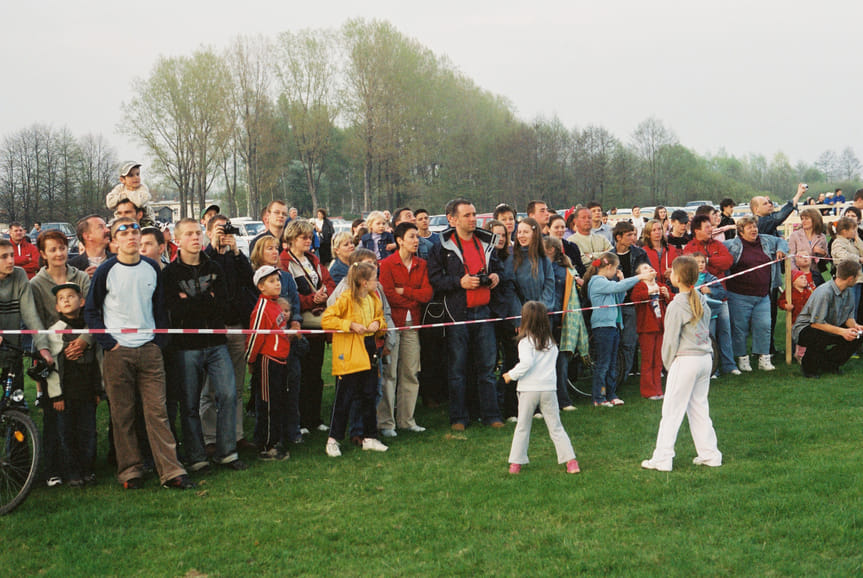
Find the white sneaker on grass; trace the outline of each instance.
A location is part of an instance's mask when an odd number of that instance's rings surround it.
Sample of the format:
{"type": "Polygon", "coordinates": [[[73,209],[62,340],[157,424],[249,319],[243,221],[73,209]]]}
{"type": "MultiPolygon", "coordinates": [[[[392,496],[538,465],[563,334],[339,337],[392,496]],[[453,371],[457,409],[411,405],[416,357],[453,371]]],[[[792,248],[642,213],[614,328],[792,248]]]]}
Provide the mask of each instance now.
{"type": "Polygon", "coordinates": [[[326,454],[330,457],[338,457],[342,456],[338,442],[333,440],[328,440],[326,447],[326,454]]]}
{"type": "Polygon", "coordinates": [[[382,443],[376,438],[363,438],[362,449],[366,451],[373,451],[384,452],[390,449],[382,443]]]}
{"type": "Polygon", "coordinates": [[[415,424],[405,429],[412,432],[418,433],[426,431],[426,428],[415,424]]]}
{"type": "Polygon", "coordinates": [[[322,424],[324,423],[317,425],[317,430],[320,431],[324,432],[328,432],[330,428],[327,424],[322,424]]]}
{"type": "Polygon", "coordinates": [[[664,472],[668,472],[672,471],[671,466],[665,466],[655,462],[651,459],[652,460],[643,460],[641,463],[641,467],[644,469],[660,471],[664,472]]]}
{"type": "Polygon", "coordinates": [[[394,429],[386,428],[388,429],[383,429],[381,430],[381,434],[385,437],[397,437],[397,433],[394,429]]]}
{"type": "Polygon", "coordinates": [[[772,365],[771,355],[759,355],[758,368],[759,370],[770,371],[775,370],[773,363],[772,365]]]}
{"type": "Polygon", "coordinates": [[[737,358],[738,367],[741,372],[751,372],[752,368],[750,364],[750,360],[748,355],[746,356],[741,356],[737,358]]]}

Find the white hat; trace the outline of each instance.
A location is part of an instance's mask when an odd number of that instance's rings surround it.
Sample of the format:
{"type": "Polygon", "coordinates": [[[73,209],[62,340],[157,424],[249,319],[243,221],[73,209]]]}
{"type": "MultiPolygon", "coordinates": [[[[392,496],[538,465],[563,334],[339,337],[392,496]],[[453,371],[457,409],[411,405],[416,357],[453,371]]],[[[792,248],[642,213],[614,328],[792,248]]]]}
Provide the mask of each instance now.
{"type": "Polygon", "coordinates": [[[265,278],[269,276],[279,272],[278,268],[268,265],[264,265],[256,270],[253,277],[253,281],[256,286],[265,278]]]}
{"type": "Polygon", "coordinates": [[[142,165],[140,163],[133,161],[128,161],[123,164],[120,169],[120,177],[124,177],[128,176],[129,172],[133,169],[142,165]]]}

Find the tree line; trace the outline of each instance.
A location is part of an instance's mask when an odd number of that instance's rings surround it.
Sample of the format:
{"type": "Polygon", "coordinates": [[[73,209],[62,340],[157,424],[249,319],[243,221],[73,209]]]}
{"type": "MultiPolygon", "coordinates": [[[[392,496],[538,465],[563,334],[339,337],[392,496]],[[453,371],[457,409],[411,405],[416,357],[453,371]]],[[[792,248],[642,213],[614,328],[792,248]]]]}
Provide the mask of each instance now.
{"type": "MultiPolygon", "coordinates": [[[[783,153],[737,157],[722,151],[701,155],[681,144],[672,129],[653,116],[640,123],[630,136],[620,138],[601,126],[567,127],[556,117],[522,121],[506,98],[481,89],[445,57],[438,56],[385,21],[348,20],[340,30],[308,30],[282,33],[275,37],[238,37],[224,50],[204,46],[189,56],[160,56],[147,76],[133,81],[131,99],[124,103],[120,131],[146,151],[145,180],[159,199],[176,199],[196,213],[207,198],[220,198],[228,214],[256,216],[271,199],[285,199],[306,215],[323,206],[333,214],[353,215],[375,207],[428,206],[433,212],[454,196],[468,196],[484,211],[503,201],[522,207],[532,198],[542,198],[555,208],[595,198],[606,206],[680,204],[693,199],[747,198],[757,193],[783,198],[792,194],[800,180],[810,183],[810,191],[858,187],[861,165],[852,148],[824,152],[814,163],[792,163],[783,153]]],[[[116,153],[100,136],[73,137],[68,130],[36,125],[5,137],[0,148],[0,209],[9,220],[65,219],[104,208],[103,198],[116,179],[116,153]]]]}

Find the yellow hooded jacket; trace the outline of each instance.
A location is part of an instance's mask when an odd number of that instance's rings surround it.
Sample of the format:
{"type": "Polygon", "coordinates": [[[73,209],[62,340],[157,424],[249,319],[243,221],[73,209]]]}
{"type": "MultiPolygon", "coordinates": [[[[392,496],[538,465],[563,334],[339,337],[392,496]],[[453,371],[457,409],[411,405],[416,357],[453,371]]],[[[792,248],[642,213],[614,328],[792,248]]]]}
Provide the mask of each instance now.
{"type": "MultiPolygon", "coordinates": [[[[352,322],[364,324],[360,305],[354,299],[350,290],[346,290],[337,299],[335,303],[324,311],[321,320],[322,329],[337,330],[343,331],[333,335],[332,350],[332,374],[336,376],[351,374],[371,369],[370,361],[364,344],[364,336],[351,332],[350,327],[352,322]]],[[[376,292],[372,292],[368,295],[374,301],[374,315],[373,320],[369,322],[378,321],[381,326],[376,335],[383,336],[387,328],[383,313],[382,304],[376,292]]]]}

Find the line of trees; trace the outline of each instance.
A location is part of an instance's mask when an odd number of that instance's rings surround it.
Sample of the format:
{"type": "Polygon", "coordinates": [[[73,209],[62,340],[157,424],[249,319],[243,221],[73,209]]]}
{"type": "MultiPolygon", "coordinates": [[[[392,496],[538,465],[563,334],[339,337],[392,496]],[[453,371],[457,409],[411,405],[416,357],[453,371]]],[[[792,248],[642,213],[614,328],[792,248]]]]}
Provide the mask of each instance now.
{"type": "MultiPolygon", "coordinates": [[[[274,38],[240,37],[224,50],[204,47],[187,56],[159,57],[148,76],[133,81],[133,97],[123,105],[122,134],[143,146],[148,158],[143,171],[147,183],[162,198],[175,198],[196,213],[207,198],[219,197],[229,214],[256,216],[271,199],[285,199],[306,215],[323,206],[335,214],[352,215],[371,208],[422,205],[435,212],[454,196],[468,196],[484,211],[503,201],[523,207],[529,199],[540,198],[559,208],[596,198],[606,206],[680,204],[695,198],[717,200],[728,195],[741,201],[758,192],[786,198],[805,180],[813,192],[839,186],[857,188],[862,166],[851,148],[823,153],[813,164],[793,163],[783,154],[736,157],[723,151],[702,156],[681,144],[673,131],[658,118],[646,118],[628,137],[620,138],[601,126],[567,127],[556,117],[521,121],[508,100],[478,87],[447,60],[400,33],[389,22],[354,19],[337,31],[309,30],[283,33],[274,38]]],[[[17,219],[70,217],[97,208],[116,179],[116,158],[101,137],[74,138],[67,130],[36,126],[5,137],[0,148],[0,210],[17,219]]]]}

